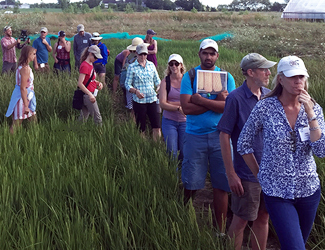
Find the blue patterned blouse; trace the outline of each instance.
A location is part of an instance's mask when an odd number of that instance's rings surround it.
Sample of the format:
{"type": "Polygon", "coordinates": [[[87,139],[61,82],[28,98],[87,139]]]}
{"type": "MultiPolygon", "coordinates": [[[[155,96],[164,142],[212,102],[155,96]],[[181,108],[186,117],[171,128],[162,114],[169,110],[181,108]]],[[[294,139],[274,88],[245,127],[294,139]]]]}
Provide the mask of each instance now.
{"type": "Polygon", "coordinates": [[[303,141],[299,131],[303,128],[308,126],[308,118],[302,103],[296,122],[294,130],[291,128],[282,105],[276,96],[260,100],[251,113],[239,137],[237,149],[241,155],[248,154],[253,152],[253,139],[258,131],[262,131],[263,137],[263,155],[259,168],[258,179],[261,185],[263,192],[267,195],[287,199],[291,199],[310,196],[320,188],[320,183],[316,169],[316,165],[313,154],[319,157],[325,157],[325,138],[324,134],[325,128],[323,112],[321,107],[317,104],[313,107],[317,118],[318,123],[322,131],[321,137],[318,141],[312,142],[308,139],[303,141]]]}

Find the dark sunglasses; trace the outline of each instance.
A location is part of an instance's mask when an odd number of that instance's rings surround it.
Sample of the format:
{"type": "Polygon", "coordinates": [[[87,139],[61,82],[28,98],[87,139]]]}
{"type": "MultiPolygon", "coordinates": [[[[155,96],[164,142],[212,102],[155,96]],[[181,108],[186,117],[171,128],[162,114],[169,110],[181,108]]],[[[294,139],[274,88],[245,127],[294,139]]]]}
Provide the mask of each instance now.
{"type": "Polygon", "coordinates": [[[296,150],[296,144],[297,136],[295,131],[291,131],[290,133],[289,131],[290,143],[291,143],[290,147],[293,152],[297,151],[296,150]]]}
{"type": "Polygon", "coordinates": [[[178,67],[180,63],[178,62],[170,62],[168,63],[170,67],[174,66],[174,64],[177,68],[178,67]]]}

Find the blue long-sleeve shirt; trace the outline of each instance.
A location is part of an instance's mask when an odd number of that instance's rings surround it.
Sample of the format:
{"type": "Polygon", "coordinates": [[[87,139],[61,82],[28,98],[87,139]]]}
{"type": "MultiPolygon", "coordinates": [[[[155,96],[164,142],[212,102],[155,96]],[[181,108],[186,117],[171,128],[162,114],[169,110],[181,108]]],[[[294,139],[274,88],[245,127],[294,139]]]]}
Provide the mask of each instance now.
{"type": "Polygon", "coordinates": [[[106,45],[100,42],[99,41],[98,47],[100,48],[101,54],[103,58],[101,59],[96,60],[94,63],[103,63],[101,64],[105,65],[107,64],[108,56],[108,50],[106,45]]]}

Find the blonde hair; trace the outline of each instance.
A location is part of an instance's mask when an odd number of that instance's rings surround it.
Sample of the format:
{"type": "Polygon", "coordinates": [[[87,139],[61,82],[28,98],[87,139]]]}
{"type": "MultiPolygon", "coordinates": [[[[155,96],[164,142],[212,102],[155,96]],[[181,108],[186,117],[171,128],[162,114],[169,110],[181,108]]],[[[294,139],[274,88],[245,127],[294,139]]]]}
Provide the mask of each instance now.
{"type": "MultiPolygon", "coordinates": [[[[167,67],[165,71],[165,76],[171,75],[171,72],[169,64],[167,62],[167,67]]],[[[186,71],[186,68],[184,64],[182,63],[180,63],[181,66],[180,71],[182,75],[184,75],[186,71]]]]}
{"type": "Polygon", "coordinates": [[[81,63],[86,60],[88,56],[90,53],[89,51],[88,53],[89,46],[87,46],[83,51],[80,58],[80,63],[81,63]]]}
{"type": "MultiPolygon", "coordinates": [[[[282,93],[283,88],[281,84],[280,83],[279,78],[282,77],[287,77],[282,73],[284,72],[279,72],[281,73],[277,73],[272,82],[272,86],[274,86],[273,90],[264,97],[266,98],[275,96],[279,97],[282,93]]],[[[307,92],[308,91],[308,87],[309,83],[308,84],[308,79],[309,78],[305,77],[306,81],[305,82],[304,88],[307,92]]]]}
{"type": "Polygon", "coordinates": [[[154,39],[147,34],[144,40],[145,43],[150,43],[148,44],[152,45],[154,41],[154,39]]]}
{"type": "Polygon", "coordinates": [[[18,66],[24,66],[28,64],[29,63],[28,61],[30,53],[34,52],[36,49],[31,46],[27,45],[22,48],[20,56],[18,60],[18,66]]]}

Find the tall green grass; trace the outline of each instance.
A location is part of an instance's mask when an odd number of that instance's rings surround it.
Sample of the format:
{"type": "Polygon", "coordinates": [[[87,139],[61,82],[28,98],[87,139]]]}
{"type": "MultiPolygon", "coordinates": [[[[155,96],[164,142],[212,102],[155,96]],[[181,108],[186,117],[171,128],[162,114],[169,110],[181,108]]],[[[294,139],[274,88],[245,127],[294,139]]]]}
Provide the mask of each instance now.
{"type": "MultiPolygon", "coordinates": [[[[184,207],[179,182],[179,173],[176,173],[177,163],[167,158],[163,142],[155,143],[149,139],[141,138],[133,122],[129,119],[121,101],[113,98],[107,89],[99,92],[98,99],[99,107],[103,117],[103,124],[101,128],[96,127],[91,120],[84,124],[75,121],[79,113],[71,108],[71,103],[73,92],[77,85],[78,73],[74,70],[71,75],[65,74],[35,74],[35,91],[37,99],[37,112],[39,123],[33,126],[24,126],[13,135],[9,134],[10,119],[4,117],[15,82],[13,75],[1,76],[2,90],[0,108],[0,138],[0,193],[2,200],[0,204],[0,246],[4,249],[168,249],[232,249],[232,242],[215,237],[211,212],[202,220],[199,228],[195,212],[192,206],[184,207]]],[[[200,63],[198,56],[199,41],[182,41],[162,42],[158,41],[158,71],[162,79],[170,53],[177,53],[182,56],[187,69],[196,66],[200,63]]],[[[217,65],[232,73],[238,87],[244,79],[238,66],[244,53],[221,46],[217,65]]],[[[311,76],[311,91],[316,100],[324,106],[324,91],[321,70],[324,66],[322,61],[304,60],[311,76]]],[[[316,221],[309,244],[316,249],[324,249],[324,200],[322,199],[316,221]]],[[[110,86],[112,81],[115,56],[130,44],[132,40],[121,40],[114,39],[105,41],[111,53],[107,67],[107,81],[110,86]]],[[[323,160],[317,160],[322,184],[324,181],[323,160]]],[[[264,55],[274,60],[280,59],[264,55]]],[[[50,66],[54,63],[50,56],[50,66]]],[[[120,90],[117,97],[121,97],[120,90]]]]}

